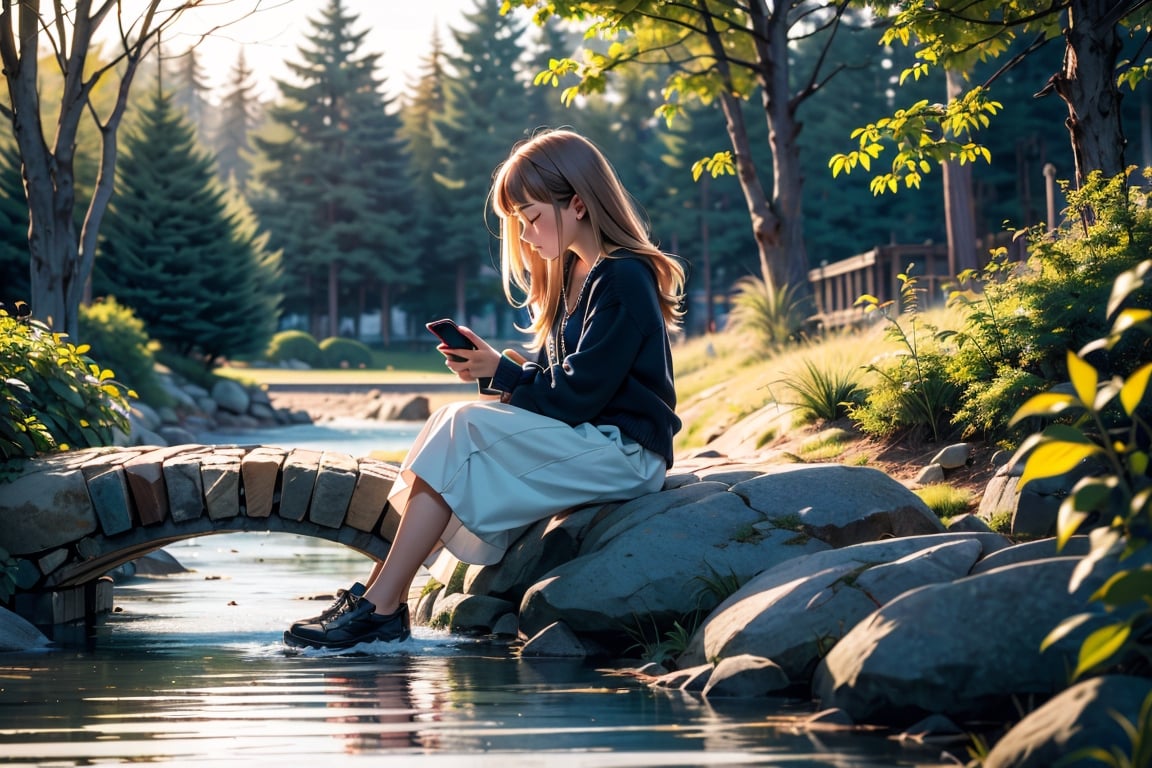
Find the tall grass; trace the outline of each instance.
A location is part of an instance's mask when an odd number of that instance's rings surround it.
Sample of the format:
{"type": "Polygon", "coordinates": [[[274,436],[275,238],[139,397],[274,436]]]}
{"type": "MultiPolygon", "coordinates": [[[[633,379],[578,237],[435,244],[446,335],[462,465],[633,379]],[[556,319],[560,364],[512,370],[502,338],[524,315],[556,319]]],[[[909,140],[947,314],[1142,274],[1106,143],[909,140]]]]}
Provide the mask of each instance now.
{"type": "Polygon", "coordinates": [[[779,382],[789,395],[790,400],[781,400],[784,404],[793,405],[812,417],[829,421],[837,420],[847,415],[851,406],[858,404],[863,400],[864,392],[859,383],[859,369],[840,367],[819,367],[809,359],[801,360],[801,370],[796,374],[779,382]]]}

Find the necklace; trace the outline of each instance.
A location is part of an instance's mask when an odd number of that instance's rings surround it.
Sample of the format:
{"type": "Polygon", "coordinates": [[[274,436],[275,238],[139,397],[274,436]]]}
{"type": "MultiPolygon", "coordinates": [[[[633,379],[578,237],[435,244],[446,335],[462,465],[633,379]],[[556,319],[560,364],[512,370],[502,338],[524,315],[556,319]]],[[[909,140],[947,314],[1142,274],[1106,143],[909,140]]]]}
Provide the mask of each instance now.
{"type": "Polygon", "coordinates": [[[567,322],[572,313],[578,309],[583,301],[585,293],[593,273],[602,261],[602,255],[599,255],[587,272],[572,307],[568,305],[569,282],[571,274],[571,268],[578,257],[574,256],[565,263],[564,273],[562,283],[562,311],[555,325],[556,331],[554,337],[549,338],[549,356],[551,365],[561,365],[567,356],[565,337],[567,322]]]}

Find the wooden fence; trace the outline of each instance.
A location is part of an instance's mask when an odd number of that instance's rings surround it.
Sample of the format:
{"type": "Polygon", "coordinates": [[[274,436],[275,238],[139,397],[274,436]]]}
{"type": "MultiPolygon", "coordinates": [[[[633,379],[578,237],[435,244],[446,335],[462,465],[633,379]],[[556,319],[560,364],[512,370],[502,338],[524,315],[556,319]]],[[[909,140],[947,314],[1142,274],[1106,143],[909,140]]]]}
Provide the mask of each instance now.
{"type": "MultiPolygon", "coordinates": [[[[944,286],[954,281],[955,275],[949,265],[948,248],[944,243],[919,245],[886,245],[809,271],[809,278],[816,306],[816,314],[812,319],[823,328],[830,329],[859,323],[865,319],[865,305],[854,305],[860,296],[867,294],[877,297],[881,302],[893,301],[897,311],[902,311],[898,274],[909,273],[917,279],[921,291],[918,300],[923,308],[945,302],[944,286]]],[[[1024,239],[1015,242],[1006,234],[977,243],[977,252],[981,268],[988,262],[991,248],[1008,247],[1013,259],[1025,258],[1024,239]]]]}

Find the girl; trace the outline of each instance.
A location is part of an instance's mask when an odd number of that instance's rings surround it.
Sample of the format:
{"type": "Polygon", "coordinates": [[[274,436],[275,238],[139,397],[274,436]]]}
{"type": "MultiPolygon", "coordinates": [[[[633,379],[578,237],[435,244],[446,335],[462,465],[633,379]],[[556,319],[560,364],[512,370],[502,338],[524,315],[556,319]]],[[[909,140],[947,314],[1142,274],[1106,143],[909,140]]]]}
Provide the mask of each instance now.
{"type": "Polygon", "coordinates": [[[439,348],[451,370],[463,381],[478,381],[492,397],[444,406],[430,417],[402,465],[388,501],[403,516],[388,555],[364,584],[353,585],[322,615],[293,624],[283,638],[296,647],[347,648],[362,642],[404,640],[411,634],[406,596],[419,567],[442,549],[467,563],[498,563],[518,529],[571,507],[632,498],[659,490],[672,463],[672,437],[681,425],[677,416],[668,329],[679,324],[684,275],[681,265],[655,246],[610,164],[591,142],[570,130],[546,131],[516,148],[497,172],[491,194],[494,210],[501,220],[503,284],[510,303],[528,308],[535,361],[520,364],[513,353],[499,352],[467,328],[462,329],[477,350],[439,348]],[[514,287],[525,295],[523,302],[514,300],[514,287]]]}

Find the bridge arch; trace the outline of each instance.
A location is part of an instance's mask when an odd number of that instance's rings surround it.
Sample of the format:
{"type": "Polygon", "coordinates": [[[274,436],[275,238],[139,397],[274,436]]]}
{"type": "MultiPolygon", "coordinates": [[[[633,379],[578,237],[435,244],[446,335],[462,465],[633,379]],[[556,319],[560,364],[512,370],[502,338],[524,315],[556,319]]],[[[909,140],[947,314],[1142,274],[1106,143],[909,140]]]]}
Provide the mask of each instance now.
{"type": "Polygon", "coordinates": [[[387,504],[387,496],[398,473],[394,464],[370,458],[356,458],[337,452],[255,445],[206,446],[193,444],[168,447],[95,448],[41,457],[26,462],[15,476],[0,483],[0,547],[18,560],[17,591],[9,607],[37,624],[58,624],[90,618],[111,609],[111,584],[103,575],[119,565],[174,542],[214,534],[240,532],[271,532],[296,534],[340,543],[381,561],[388,553],[400,515],[387,504]]]}

